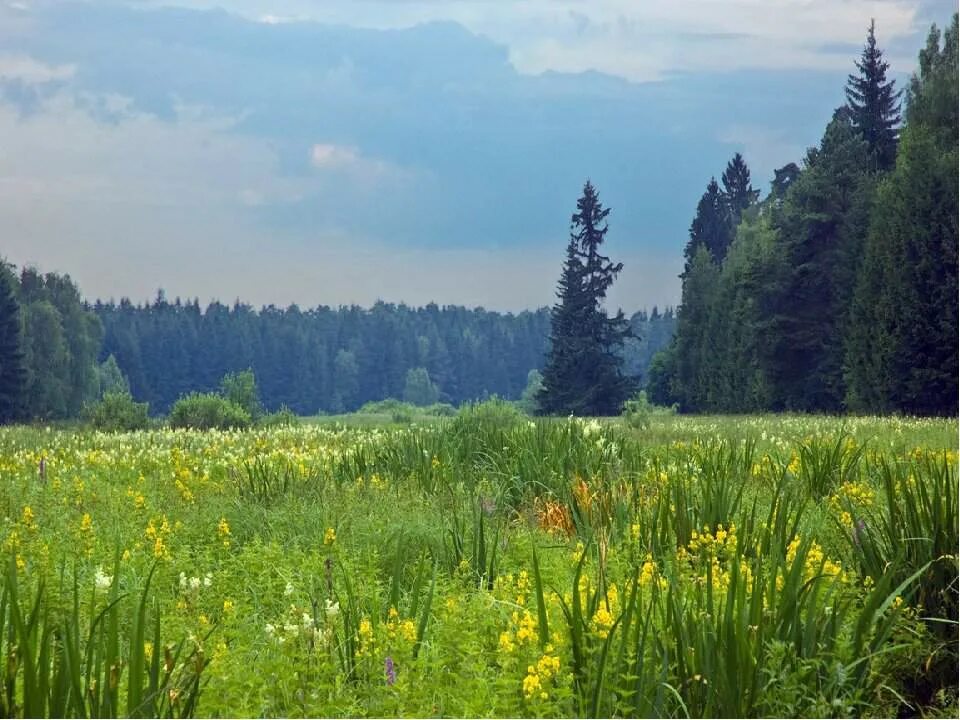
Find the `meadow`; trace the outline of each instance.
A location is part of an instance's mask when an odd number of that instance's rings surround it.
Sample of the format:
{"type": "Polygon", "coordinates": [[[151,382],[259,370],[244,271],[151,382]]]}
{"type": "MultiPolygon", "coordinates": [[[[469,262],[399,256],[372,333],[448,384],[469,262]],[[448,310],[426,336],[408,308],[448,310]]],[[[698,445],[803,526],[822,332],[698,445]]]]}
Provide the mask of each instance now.
{"type": "Polygon", "coordinates": [[[701,417],[654,416],[639,430],[616,420],[531,420],[504,404],[488,403],[462,409],[457,416],[408,425],[326,422],[244,431],[153,430],[111,434],[79,429],[0,429],[0,534],[6,562],[0,599],[0,716],[663,716],[956,716],[958,587],[957,422],[952,420],[799,416],[701,417]]]}

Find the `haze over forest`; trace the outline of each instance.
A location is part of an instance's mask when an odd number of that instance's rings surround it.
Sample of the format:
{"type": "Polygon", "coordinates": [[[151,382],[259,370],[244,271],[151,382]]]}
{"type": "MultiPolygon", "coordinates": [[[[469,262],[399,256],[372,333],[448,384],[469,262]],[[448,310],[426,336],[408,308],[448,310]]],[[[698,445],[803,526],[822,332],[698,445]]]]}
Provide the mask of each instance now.
{"type": "Polygon", "coordinates": [[[658,6],[628,2],[323,2],[245,0],[105,3],[11,0],[0,5],[0,217],[4,218],[3,252],[9,262],[72,275],[86,298],[150,300],[161,286],[169,297],[300,305],[433,301],[513,311],[552,304],[572,207],[585,178],[591,178],[612,210],[606,251],[625,265],[608,304],[633,309],[678,304],[689,220],[707,181],[739,150],[750,165],[754,186],[766,193],[775,168],[800,161],[844,99],[843,88],[871,17],[897,87],[904,87],[931,23],[945,24],[955,6],[947,2],[741,3],[720,9],[705,1],[658,6]]]}

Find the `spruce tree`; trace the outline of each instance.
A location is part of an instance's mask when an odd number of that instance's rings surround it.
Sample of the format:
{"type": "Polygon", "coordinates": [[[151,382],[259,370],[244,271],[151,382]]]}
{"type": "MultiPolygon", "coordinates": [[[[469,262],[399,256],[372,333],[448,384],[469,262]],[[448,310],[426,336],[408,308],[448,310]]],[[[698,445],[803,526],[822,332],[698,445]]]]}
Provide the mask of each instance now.
{"type": "Polygon", "coordinates": [[[758,192],[751,186],[750,171],[739,151],[728,163],[726,168],[722,175],[722,181],[729,214],[731,227],[735,228],[740,222],[743,212],[757,200],[758,192]]]}
{"type": "Polygon", "coordinates": [[[876,46],[875,23],[871,20],[866,43],[860,60],[856,61],[857,75],[849,75],[846,89],[847,103],[853,123],[867,142],[878,169],[885,170],[892,168],[895,160],[900,120],[900,92],[894,90],[895,80],[886,81],[886,72],[890,65],[882,59],[882,51],[876,46]]]}
{"type": "Polygon", "coordinates": [[[5,423],[18,419],[23,409],[26,378],[22,345],[22,335],[19,304],[14,293],[14,277],[5,265],[0,270],[0,422],[5,423]]]}
{"type": "Polygon", "coordinates": [[[603,307],[607,291],[623,267],[621,263],[614,263],[599,251],[608,230],[606,219],[610,210],[603,207],[593,185],[588,181],[577,204],[577,211],[572,217],[566,259],[557,292],[558,302],[551,315],[551,346],[543,376],[543,387],[536,397],[540,411],[545,414],[610,415],[618,413],[633,387],[632,380],[623,376],[620,349],[624,339],[630,335],[629,325],[621,310],[613,317],[608,317],[603,307]]]}
{"type": "Polygon", "coordinates": [[[708,250],[713,261],[718,265],[722,262],[732,238],[732,234],[726,199],[714,177],[712,178],[698,204],[696,214],[689,230],[689,240],[684,251],[685,259],[684,276],[689,273],[693,259],[701,245],[708,250]]]}

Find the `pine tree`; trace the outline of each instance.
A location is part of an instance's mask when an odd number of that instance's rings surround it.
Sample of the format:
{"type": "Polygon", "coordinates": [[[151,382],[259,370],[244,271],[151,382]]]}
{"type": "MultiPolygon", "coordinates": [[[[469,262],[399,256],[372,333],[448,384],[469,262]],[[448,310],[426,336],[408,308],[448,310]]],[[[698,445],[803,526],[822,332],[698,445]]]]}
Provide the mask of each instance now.
{"type": "Polygon", "coordinates": [[[875,23],[871,20],[866,43],[860,60],[855,62],[859,75],[849,75],[846,89],[847,103],[854,124],[868,144],[878,169],[886,170],[892,168],[895,161],[900,120],[900,91],[894,91],[895,80],[886,81],[886,72],[890,65],[882,59],[882,51],[876,46],[875,23]]]}
{"type": "Polygon", "coordinates": [[[0,422],[7,423],[19,418],[23,409],[26,378],[22,345],[22,336],[19,304],[15,296],[13,285],[15,279],[7,267],[3,265],[0,269],[0,422]]]}
{"type": "Polygon", "coordinates": [[[609,228],[605,222],[610,210],[603,207],[592,184],[587,181],[572,219],[566,259],[557,292],[558,300],[551,317],[551,347],[543,374],[543,386],[536,399],[543,414],[607,415],[616,414],[632,390],[632,382],[622,374],[622,360],[619,351],[624,339],[630,335],[629,325],[621,310],[612,319],[606,315],[603,304],[607,291],[622,268],[622,263],[614,263],[598,251],[609,228]]]}
{"type": "Polygon", "coordinates": [[[739,224],[743,211],[756,202],[759,193],[751,186],[750,171],[739,151],[728,163],[726,168],[722,175],[722,182],[724,189],[724,193],[730,218],[730,224],[733,229],[739,224]]]}
{"type": "Polygon", "coordinates": [[[689,272],[694,257],[701,246],[705,247],[716,264],[721,264],[731,240],[732,234],[726,199],[714,177],[712,178],[698,204],[696,214],[689,230],[689,240],[684,251],[685,259],[684,276],[689,272]]]}

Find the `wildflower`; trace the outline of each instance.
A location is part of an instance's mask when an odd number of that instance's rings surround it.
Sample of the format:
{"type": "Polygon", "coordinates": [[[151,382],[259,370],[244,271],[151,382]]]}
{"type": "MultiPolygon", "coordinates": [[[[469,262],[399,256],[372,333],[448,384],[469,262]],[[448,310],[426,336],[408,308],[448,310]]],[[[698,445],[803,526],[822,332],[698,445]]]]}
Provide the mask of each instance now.
{"type": "Polygon", "coordinates": [[[332,545],[336,540],[336,533],[334,529],[328,527],[325,531],[323,541],[324,545],[332,545]]]}
{"type": "Polygon", "coordinates": [[[500,650],[505,653],[510,653],[514,650],[515,646],[512,635],[509,631],[505,631],[500,634],[498,645],[500,650]]]}
{"type": "Polygon", "coordinates": [[[93,524],[92,519],[89,513],[84,513],[81,520],[80,531],[82,533],[88,533],[92,532],[93,528],[93,524]]]}
{"type": "Polygon", "coordinates": [[[328,619],[333,621],[339,613],[340,608],[338,602],[333,602],[329,599],[327,599],[326,602],[325,612],[328,619]]]}
{"type": "Polygon", "coordinates": [[[593,622],[596,628],[597,635],[601,638],[606,638],[610,630],[614,623],[614,619],[612,615],[605,605],[601,605],[594,615],[593,622]]]}
{"type": "Polygon", "coordinates": [[[528,674],[523,681],[523,691],[526,698],[530,699],[542,689],[541,679],[533,666],[528,666],[528,674]]]}
{"type": "Polygon", "coordinates": [[[289,596],[293,594],[294,592],[294,587],[291,582],[287,581],[285,588],[284,593],[285,596],[289,596]]]}
{"type": "Polygon", "coordinates": [[[112,584],[113,580],[112,576],[106,575],[102,570],[102,568],[98,567],[95,574],[95,586],[99,589],[108,589],[112,584]]]}
{"type": "Polygon", "coordinates": [[[396,669],[392,657],[388,656],[385,659],[385,673],[387,685],[390,686],[394,685],[396,681],[396,669]]]}
{"type": "Polygon", "coordinates": [[[312,615],[306,612],[302,612],[302,624],[305,630],[309,630],[312,629],[314,621],[312,615]]]}
{"type": "Polygon", "coordinates": [[[223,610],[224,614],[231,614],[234,612],[235,608],[234,602],[229,598],[224,600],[223,605],[223,610]]]}
{"type": "Polygon", "coordinates": [[[273,637],[275,634],[276,629],[274,625],[268,622],[265,627],[265,631],[268,636],[273,637]]]}
{"type": "Polygon", "coordinates": [[[225,517],[221,517],[217,527],[218,536],[222,542],[224,548],[230,548],[230,542],[231,530],[228,522],[225,517]]]}

